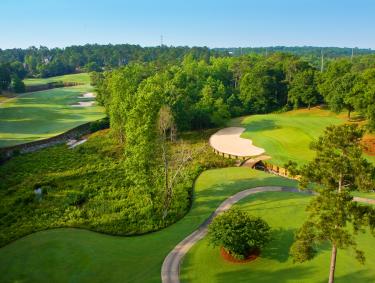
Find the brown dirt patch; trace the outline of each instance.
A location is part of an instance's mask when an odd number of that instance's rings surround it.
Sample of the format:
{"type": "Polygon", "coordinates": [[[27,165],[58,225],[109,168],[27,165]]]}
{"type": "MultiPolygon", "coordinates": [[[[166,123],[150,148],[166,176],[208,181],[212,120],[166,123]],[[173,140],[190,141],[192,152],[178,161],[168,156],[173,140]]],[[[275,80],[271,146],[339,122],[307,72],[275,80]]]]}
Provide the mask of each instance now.
{"type": "Polygon", "coordinates": [[[363,149],[366,154],[371,156],[375,156],[375,136],[371,135],[368,135],[363,138],[362,143],[363,149]]]}
{"type": "Polygon", "coordinates": [[[223,259],[229,262],[236,263],[245,263],[250,262],[254,260],[259,257],[260,253],[260,250],[256,250],[249,254],[245,259],[241,260],[234,257],[229,253],[222,247],[220,249],[220,253],[223,259]]]}

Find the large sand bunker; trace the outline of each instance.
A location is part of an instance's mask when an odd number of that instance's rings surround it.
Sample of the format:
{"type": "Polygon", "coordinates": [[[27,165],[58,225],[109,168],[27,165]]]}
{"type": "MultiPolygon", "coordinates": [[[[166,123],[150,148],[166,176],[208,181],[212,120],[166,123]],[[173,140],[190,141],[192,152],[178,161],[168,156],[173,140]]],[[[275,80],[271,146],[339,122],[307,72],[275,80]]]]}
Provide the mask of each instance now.
{"type": "Polygon", "coordinates": [[[241,138],[240,136],[245,130],[245,128],[239,127],[229,127],[220,130],[210,137],[209,143],[213,148],[221,153],[224,153],[240,157],[248,157],[257,156],[262,154],[266,151],[263,149],[252,145],[252,141],[248,139],[241,138]]]}

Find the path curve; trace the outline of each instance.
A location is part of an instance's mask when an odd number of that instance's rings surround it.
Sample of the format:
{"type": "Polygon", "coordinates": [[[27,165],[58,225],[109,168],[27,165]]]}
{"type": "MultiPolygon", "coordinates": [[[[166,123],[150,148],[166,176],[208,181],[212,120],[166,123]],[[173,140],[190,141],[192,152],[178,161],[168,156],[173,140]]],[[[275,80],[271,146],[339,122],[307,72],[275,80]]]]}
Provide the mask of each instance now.
{"type": "Polygon", "coordinates": [[[257,187],[245,190],[237,193],[231,196],[224,201],[220,205],[210,216],[205,222],[201,224],[199,228],[183,240],[168,254],[163,263],[161,271],[161,275],[162,283],[178,283],[180,282],[179,278],[180,266],[181,261],[186,254],[192,246],[206,235],[207,231],[207,227],[214,217],[223,212],[231,208],[231,206],[240,200],[250,195],[255,194],[261,192],[298,192],[302,193],[309,194],[309,192],[299,190],[294,188],[278,187],[269,186],[267,187],[257,187]]]}
{"type": "Polygon", "coordinates": [[[264,153],[265,151],[264,149],[253,145],[251,139],[240,138],[241,135],[246,129],[242,127],[229,127],[220,130],[211,136],[209,140],[209,144],[218,152],[239,157],[251,157],[258,156],[264,153]]]}
{"type": "MultiPolygon", "coordinates": [[[[263,187],[257,187],[244,190],[231,196],[221,203],[219,207],[213,212],[205,222],[201,224],[199,228],[184,239],[170,252],[164,260],[161,270],[161,275],[162,283],[180,283],[179,277],[180,269],[180,265],[183,258],[194,244],[203,238],[207,233],[208,226],[213,219],[215,217],[219,214],[230,209],[233,204],[250,195],[262,192],[296,192],[306,194],[314,194],[313,192],[307,191],[302,191],[294,188],[271,186],[267,186],[263,187]]],[[[354,197],[353,200],[359,202],[371,204],[375,204],[375,200],[366,198],[354,197]]]]}

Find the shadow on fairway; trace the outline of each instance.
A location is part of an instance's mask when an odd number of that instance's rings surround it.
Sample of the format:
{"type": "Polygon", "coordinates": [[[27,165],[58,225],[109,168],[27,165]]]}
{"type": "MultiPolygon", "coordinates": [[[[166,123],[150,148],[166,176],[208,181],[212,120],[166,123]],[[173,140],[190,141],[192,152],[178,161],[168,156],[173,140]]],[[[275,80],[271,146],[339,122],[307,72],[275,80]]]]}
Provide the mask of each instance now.
{"type": "Polygon", "coordinates": [[[293,243],[294,239],[295,229],[284,229],[281,228],[272,230],[272,241],[262,250],[261,257],[279,261],[280,262],[286,262],[289,257],[289,252],[290,248],[293,243]]]}
{"type": "Polygon", "coordinates": [[[253,132],[269,130],[274,130],[280,128],[280,127],[276,125],[274,120],[264,119],[262,120],[252,121],[247,124],[245,124],[246,130],[247,131],[253,132]]]}
{"type": "Polygon", "coordinates": [[[236,271],[220,273],[217,275],[216,282],[224,282],[222,283],[235,282],[237,283],[242,282],[273,283],[275,282],[280,283],[291,282],[292,279],[294,283],[295,282],[300,282],[296,280],[301,280],[301,282],[309,282],[309,278],[313,277],[315,269],[309,267],[295,266],[297,267],[281,269],[276,271],[253,269],[255,270],[236,270],[236,271]]]}
{"type": "MultiPolygon", "coordinates": [[[[335,282],[345,282],[350,283],[354,282],[363,283],[370,283],[375,281],[374,277],[368,274],[368,271],[364,270],[363,271],[359,271],[353,272],[343,276],[335,276],[335,282]]],[[[322,280],[318,283],[325,283],[328,281],[326,280],[322,280]]],[[[327,274],[327,280],[328,278],[328,272],[327,274]]]]}

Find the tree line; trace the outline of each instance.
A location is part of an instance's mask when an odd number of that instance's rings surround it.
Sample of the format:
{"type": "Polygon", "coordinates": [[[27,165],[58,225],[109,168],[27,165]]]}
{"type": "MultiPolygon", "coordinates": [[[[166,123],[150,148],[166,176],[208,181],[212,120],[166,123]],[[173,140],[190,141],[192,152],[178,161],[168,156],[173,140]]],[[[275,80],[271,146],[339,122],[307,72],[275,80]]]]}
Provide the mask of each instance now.
{"type": "Polygon", "coordinates": [[[12,49],[0,50],[0,64],[8,63],[10,64],[17,63],[19,68],[29,77],[49,77],[85,71],[100,71],[126,65],[132,62],[148,62],[155,61],[164,64],[175,63],[181,61],[186,54],[190,54],[197,59],[207,59],[212,56],[218,56],[227,52],[212,50],[206,47],[169,47],[165,46],[149,47],[142,47],[138,45],[123,44],[115,45],[108,45],[88,44],[83,46],[72,46],[64,48],[54,48],[50,49],[42,46],[38,48],[32,47],[25,49],[12,49]]]}
{"type": "Polygon", "coordinates": [[[333,59],[341,57],[356,57],[359,55],[368,55],[375,54],[375,50],[370,49],[358,48],[348,48],[332,47],[298,46],[291,47],[283,46],[272,46],[268,47],[247,47],[225,48],[216,48],[214,49],[223,52],[227,52],[235,56],[239,56],[247,54],[259,54],[264,55],[271,54],[279,52],[288,53],[299,56],[310,63],[316,68],[320,68],[322,63],[321,59],[323,55],[324,61],[330,61],[333,59]]]}
{"type": "Polygon", "coordinates": [[[11,62],[13,63],[8,63],[0,64],[0,93],[5,90],[11,90],[17,93],[21,93],[25,91],[25,86],[22,80],[24,79],[26,75],[26,71],[24,70],[23,65],[19,62],[11,62]]]}
{"type": "Polygon", "coordinates": [[[190,54],[186,55],[181,63],[160,65],[155,62],[147,63],[132,63],[117,69],[101,73],[95,72],[91,73],[92,82],[96,87],[98,95],[97,99],[106,109],[111,121],[111,126],[120,140],[123,139],[123,124],[129,112],[135,106],[134,102],[141,92],[147,92],[151,99],[158,95],[158,101],[170,107],[178,130],[191,130],[222,126],[232,117],[250,114],[261,114],[276,111],[284,111],[301,107],[309,107],[324,103],[332,110],[336,112],[347,111],[349,119],[353,110],[369,120],[368,126],[375,127],[375,109],[374,105],[375,97],[375,56],[364,56],[355,60],[348,58],[339,58],[331,61],[322,72],[298,56],[284,53],[275,53],[267,56],[253,54],[236,57],[211,57],[207,60],[200,60],[195,58],[190,54]]]}

